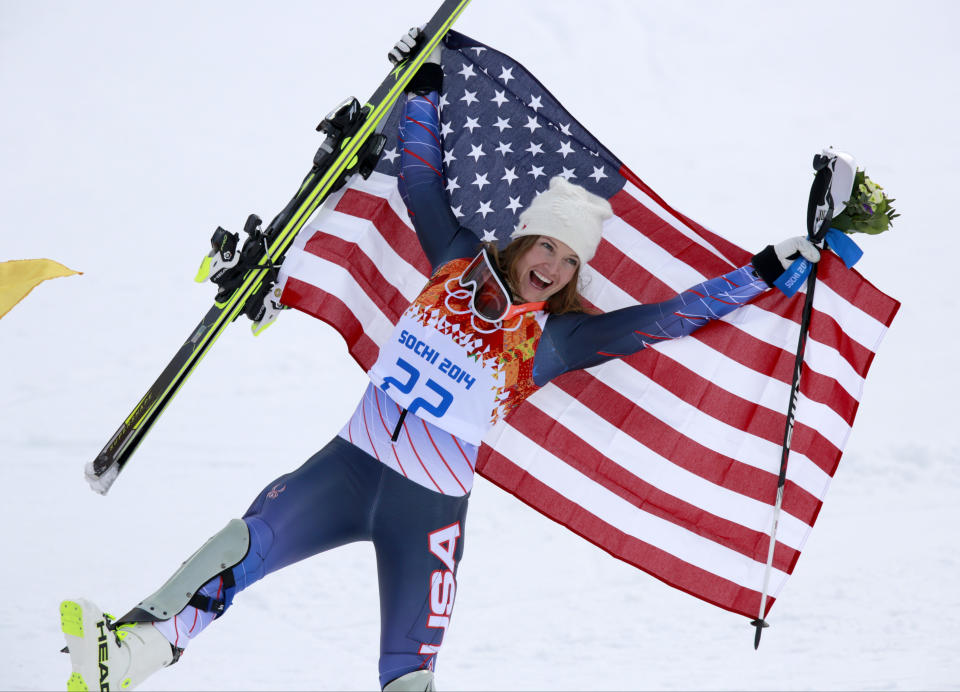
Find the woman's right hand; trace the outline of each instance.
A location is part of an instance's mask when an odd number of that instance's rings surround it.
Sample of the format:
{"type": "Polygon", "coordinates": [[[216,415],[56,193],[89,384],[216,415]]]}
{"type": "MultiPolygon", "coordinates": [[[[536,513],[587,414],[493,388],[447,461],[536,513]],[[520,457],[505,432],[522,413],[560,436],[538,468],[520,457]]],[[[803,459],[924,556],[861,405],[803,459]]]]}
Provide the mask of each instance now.
{"type": "MultiPolygon", "coordinates": [[[[423,42],[425,37],[421,27],[413,27],[403,34],[394,46],[388,53],[388,58],[392,64],[397,65],[412,56],[423,42]]],[[[439,43],[428,57],[426,62],[440,63],[441,53],[441,47],[439,43]]]]}

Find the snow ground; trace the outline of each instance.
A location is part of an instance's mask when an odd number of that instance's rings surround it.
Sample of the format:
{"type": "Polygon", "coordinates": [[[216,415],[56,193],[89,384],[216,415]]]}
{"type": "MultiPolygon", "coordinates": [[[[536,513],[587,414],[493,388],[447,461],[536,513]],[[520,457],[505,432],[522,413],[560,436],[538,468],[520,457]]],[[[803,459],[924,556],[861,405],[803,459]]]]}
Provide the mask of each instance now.
{"type": "MultiPolygon", "coordinates": [[[[456,27],[524,62],[582,122],[673,205],[749,249],[802,232],[812,153],[829,144],[849,151],[896,197],[902,217],[888,236],[866,239],[861,272],[904,304],[876,359],[849,446],[815,530],[756,653],[747,621],[677,592],[590,546],[480,479],[475,487],[456,613],[440,661],[438,683],[448,689],[960,689],[957,543],[960,446],[955,420],[957,305],[950,268],[959,246],[948,214],[957,159],[960,50],[954,36],[960,6],[952,2],[614,2],[532,1],[474,0],[456,27]]],[[[191,281],[216,224],[238,228],[251,210],[268,218],[285,203],[307,168],[319,139],[312,127],[345,95],[367,96],[386,69],[385,53],[400,32],[430,16],[435,1],[376,2],[356,36],[342,30],[356,6],[342,3],[166,2],[140,3],[7,0],[0,4],[0,211],[0,260],[50,256],[85,274],[43,284],[0,322],[0,472],[4,567],[0,574],[0,689],[60,689],[69,672],[57,620],[57,603],[80,594],[121,612],[159,585],[186,556],[246,505],[266,482],[295,466],[335,433],[362,392],[364,378],[331,328],[290,312],[256,341],[240,323],[227,332],[153,431],[107,498],[89,492],[81,473],[208,307],[213,291],[191,281]]],[[[376,686],[378,613],[372,548],[363,544],[340,549],[269,577],[196,642],[177,666],[149,680],[149,689],[369,689],[376,686]]]]}

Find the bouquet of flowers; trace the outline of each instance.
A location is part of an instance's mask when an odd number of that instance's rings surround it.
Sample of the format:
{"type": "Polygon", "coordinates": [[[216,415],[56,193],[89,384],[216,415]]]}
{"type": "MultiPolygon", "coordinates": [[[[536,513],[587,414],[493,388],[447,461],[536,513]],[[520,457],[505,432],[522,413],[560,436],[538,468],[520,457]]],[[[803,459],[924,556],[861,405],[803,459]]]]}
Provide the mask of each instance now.
{"type": "Polygon", "coordinates": [[[831,226],[847,233],[860,232],[870,234],[878,234],[888,230],[894,218],[899,217],[892,205],[894,199],[888,198],[882,187],[871,180],[863,170],[857,170],[851,195],[843,210],[832,219],[831,226]]]}

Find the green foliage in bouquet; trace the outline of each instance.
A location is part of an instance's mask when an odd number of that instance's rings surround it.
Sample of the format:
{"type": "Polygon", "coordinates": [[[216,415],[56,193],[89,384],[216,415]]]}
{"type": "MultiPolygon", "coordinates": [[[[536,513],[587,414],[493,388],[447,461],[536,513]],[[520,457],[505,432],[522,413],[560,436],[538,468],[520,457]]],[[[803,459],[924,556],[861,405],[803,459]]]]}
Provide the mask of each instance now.
{"type": "Polygon", "coordinates": [[[888,198],[882,187],[873,182],[862,170],[857,170],[852,193],[843,210],[833,218],[831,226],[847,233],[860,232],[870,234],[878,234],[888,230],[894,218],[900,217],[892,206],[894,199],[888,198]]]}

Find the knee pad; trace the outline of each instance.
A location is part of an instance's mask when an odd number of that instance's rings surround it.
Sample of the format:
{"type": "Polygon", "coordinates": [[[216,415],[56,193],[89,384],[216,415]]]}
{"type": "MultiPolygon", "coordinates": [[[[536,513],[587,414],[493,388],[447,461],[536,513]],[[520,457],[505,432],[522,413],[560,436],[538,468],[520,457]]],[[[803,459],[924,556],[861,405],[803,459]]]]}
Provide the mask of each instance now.
{"type": "Polygon", "coordinates": [[[434,692],[434,675],[432,671],[426,670],[415,670],[391,681],[383,687],[383,692],[434,692]]]}
{"type": "Polygon", "coordinates": [[[189,604],[219,614],[224,610],[227,604],[223,601],[213,602],[197,593],[198,589],[211,579],[222,574],[232,587],[232,568],[243,560],[249,550],[250,538],[246,523],[240,519],[232,519],[223,529],[208,540],[192,555],[180,567],[155,593],[145,599],[119,620],[118,624],[134,622],[155,622],[172,618],[189,604]]]}

